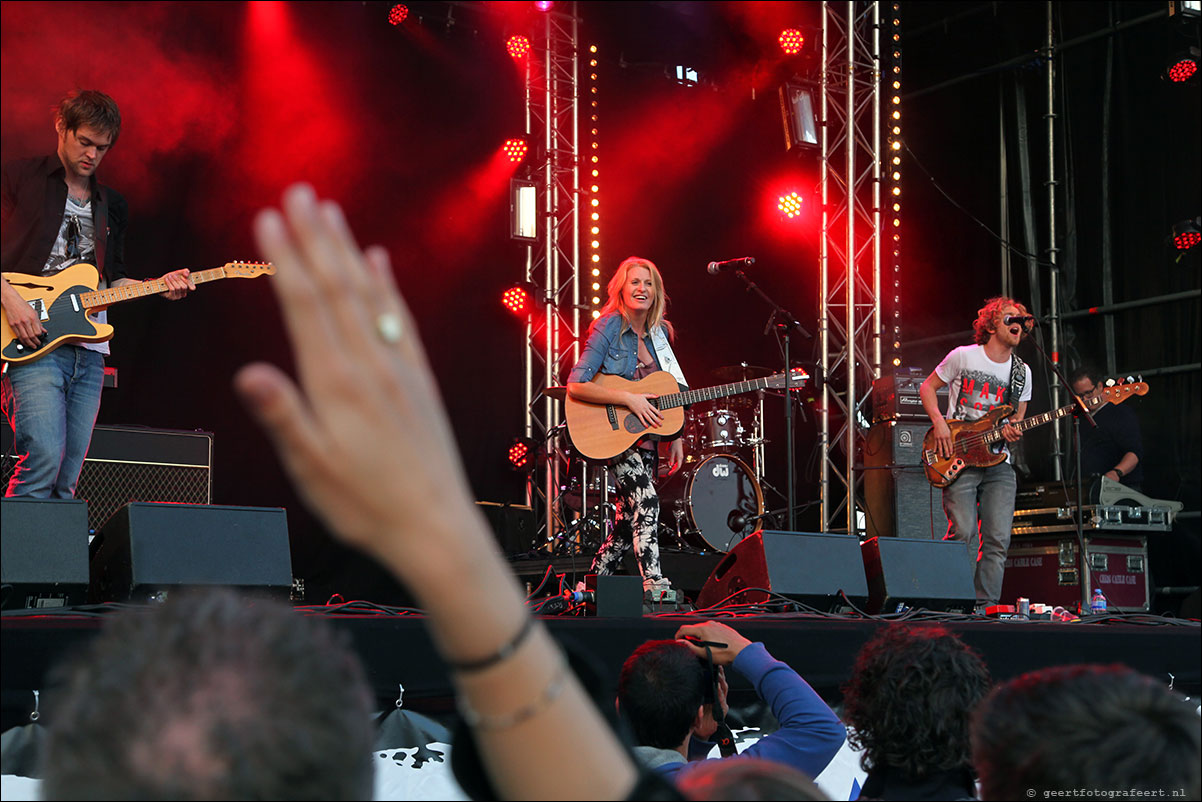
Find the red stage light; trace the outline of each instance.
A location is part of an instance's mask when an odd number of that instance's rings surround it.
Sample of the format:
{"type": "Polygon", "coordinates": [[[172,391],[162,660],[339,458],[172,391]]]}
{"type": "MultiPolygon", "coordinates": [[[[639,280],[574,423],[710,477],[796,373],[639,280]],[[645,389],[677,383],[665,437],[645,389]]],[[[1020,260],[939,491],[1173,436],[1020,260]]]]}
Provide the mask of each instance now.
{"type": "Polygon", "coordinates": [[[529,465],[531,457],[531,450],[529,444],[523,439],[519,439],[511,445],[508,451],[508,459],[511,465],[515,470],[524,468],[529,465]]]}
{"type": "Polygon", "coordinates": [[[778,209],[789,218],[791,219],[797,216],[801,213],[803,201],[801,197],[795,191],[787,195],[780,196],[778,202],[778,209]]]}
{"type": "Polygon", "coordinates": [[[554,3],[550,0],[539,0],[533,4],[539,12],[547,12],[553,7],[554,3]]]}
{"type": "Polygon", "coordinates": [[[1174,242],[1177,249],[1182,251],[1187,250],[1202,242],[1202,233],[1195,231],[1186,231],[1176,235],[1174,238],[1174,242]]]}
{"type": "Polygon", "coordinates": [[[782,31],[778,39],[778,41],[783,52],[789,55],[795,55],[800,52],[804,44],[804,37],[800,30],[790,28],[782,31]]]}
{"type": "Polygon", "coordinates": [[[510,288],[505,291],[502,296],[502,304],[513,313],[520,316],[526,314],[532,307],[532,299],[529,291],[526,287],[518,285],[510,288]]]}
{"type": "Polygon", "coordinates": [[[1198,69],[1198,65],[1196,60],[1190,57],[1184,57],[1175,62],[1168,70],[1168,76],[1172,82],[1184,82],[1194,75],[1198,69]]]}
{"type": "Polygon", "coordinates": [[[513,35],[507,40],[506,47],[509,55],[515,59],[520,59],[525,58],[531,49],[531,44],[528,38],[523,35],[513,35]]]}
{"type": "Polygon", "coordinates": [[[391,8],[388,19],[391,24],[395,26],[401,25],[408,16],[409,11],[406,5],[402,4],[396,4],[391,8]]]}
{"type": "Polygon", "coordinates": [[[503,149],[510,162],[517,163],[523,160],[528,147],[525,141],[521,139],[512,138],[505,141],[503,149]]]}

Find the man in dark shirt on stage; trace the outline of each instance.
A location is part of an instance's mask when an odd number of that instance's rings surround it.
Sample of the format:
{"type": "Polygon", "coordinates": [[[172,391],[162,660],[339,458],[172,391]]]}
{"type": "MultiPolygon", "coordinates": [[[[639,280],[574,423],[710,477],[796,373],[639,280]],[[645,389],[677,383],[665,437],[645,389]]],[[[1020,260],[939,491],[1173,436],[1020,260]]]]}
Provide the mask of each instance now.
{"type": "MultiPolygon", "coordinates": [[[[1143,451],[1140,425],[1134,410],[1128,405],[1107,404],[1092,412],[1097,427],[1091,426],[1083,421],[1080,428],[1082,477],[1102,475],[1134,490],[1141,490],[1144,474],[1142,461],[1143,451]]],[[[1070,381],[1073,391],[1083,399],[1096,395],[1104,390],[1101,374],[1093,367],[1083,366],[1072,373],[1070,381]]]]}
{"type": "MultiPolygon", "coordinates": [[[[61,102],[54,118],[58,142],[55,155],[15,161],[3,167],[0,213],[3,227],[0,261],[6,276],[0,280],[0,299],[8,326],[24,348],[37,349],[47,332],[42,318],[10,282],[24,283],[16,274],[47,278],[79,263],[95,265],[100,275],[100,289],[137,283],[125,273],[124,250],[128,207],[120,194],[96,181],[96,169],[120,134],[121,118],[116,102],[103,93],[89,90],[70,95],[61,102]]],[[[13,430],[18,461],[5,495],[38,498],[73,498],[100,404],[107,341],[64,344],[34,360],[5,364],[1,387],[4,412],[13,430]]],[[[176,300],[195,288],[186,269],[164,274],[165,297],[176,300]]],[[[97,322],[106,322],[104,310],[94,314],[97,322]]]]}

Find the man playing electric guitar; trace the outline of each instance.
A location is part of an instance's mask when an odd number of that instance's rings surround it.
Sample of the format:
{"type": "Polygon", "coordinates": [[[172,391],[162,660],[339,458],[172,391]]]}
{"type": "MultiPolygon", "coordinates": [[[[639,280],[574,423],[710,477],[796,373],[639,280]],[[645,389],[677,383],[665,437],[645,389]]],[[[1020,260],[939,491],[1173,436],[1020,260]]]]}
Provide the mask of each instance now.
{"type": "MultiPolygon", "coordinates": [[[[94,173],[120,133],[121,119],[117,104],[103,92],[85,91],[64,98],[56,112],[57,153],[51,156],[17,161],[4,166],[2,182],[2,271],[49,277],[77,263],[90,263],[100,271],[102,288],[138,283],[125,275],[124,240],[129,207],[119,193],[99,184],[94,173]]],[[[5,495],[44,498],[73,498],[99,407],[107,342],[62,346],[31,362],[6,365],[1,387],[3,408],[14,433],[14,443],[19,459],[5,495]]],[[[9,327],[26,348],[38,349],[47,333],[37,313],[6,280],[0,279],[0,298],[9,327]]],[[[195,288],[186,269],[164,274],[165,297],[176,300],[195,288]]]]}
{"type": "MultiPolygon", "coordinates": [[[[999,297],[988,300],[974,322],[975,344],[953,349],[924,381],[920,393],[924,408],[932,422],[935,443],[941,457],[952,457],[953,439],[947,420],[979,420],[997,406],[1010,405],[1016,409],[1001,433],[1007,443],[1017,442],[1022,434],[1012,424],[1024,418],[1031,393],[1031,370],[1013,351],[1026,333],[1027,309],[1012,298],[999,297]],[[939,409],[936,391],[950,384],[946,419],[939,409]]],[[[966,467],[943,491],[943,503],[949,522],[948,537],[967,542],[969,558],[975,563],[975,584],[978,606],[999,601],[1015,506],[1016,479],[1007,448],[1005,461],[989,467],[966,467]]]]}

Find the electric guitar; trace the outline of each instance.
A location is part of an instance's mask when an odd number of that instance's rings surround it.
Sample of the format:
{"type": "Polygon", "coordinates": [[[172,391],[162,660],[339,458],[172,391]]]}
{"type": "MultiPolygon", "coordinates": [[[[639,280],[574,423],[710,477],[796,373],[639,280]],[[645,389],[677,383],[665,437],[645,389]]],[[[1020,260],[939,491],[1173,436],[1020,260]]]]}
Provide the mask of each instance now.
{"type": "MultiPolygon", "coordinates": [[[[565,401],[568,432],[577,451],[589,459],[608,459],[621,454],[646,434],[668,439],[680,432],[685,420],[684,405],[766,389],[784,389],[786,377],[784,373],[757,379],[680,392],[675,378],[667,371],[658,371],[637,382],[607,374],[597,374],[592,382],[602,387],[636,393],[653,393],[659,396],[649,400],[663,415],[664,420],[661,426],[649,431],[637,416],[622,405],[589,403],[567,396],[565,401]]],[[[802,368],[793,368],[789,380],[790,388],[801,388],[809,376],[802,368]]]]}
{"type": "MultiPolygon", "coordinates": [[[[52,276],[45,277],[14,272],[2,273],[3,277],[34,310],[46,331],[39,346],[31,349],[19,341],[11,327],[6,313],[0,314],[0,355],[3,361],[17,364],[35,361],[64,344],[107,341],[115,335],[113,326],[97,322],[91,315],[116,303],[160,293],[169,289],[162,278],[98,291],[99,273],[92,264],[78,263],[52,276]]],[[[226,278],[249,278],[274,274],[274,265],[267,263],[230,262],[219,268],[191,272],[190,277],[195,284],[226,278]]]]}
{"type": "MultiPolygon", "coordinates": [[[[1006,455],[995,450],[994,445],[1005,443],[1002,434],[1003,420],[1015,410],[1010,405],[1003,405],[995,408],[977,421],[947,421],[953,441],[952,457],[942,457],[939,453],[935,441],[933,428],[927,432],[923,441],[922,462],[926,476],[933,486],[943,488],[951,485],[965,467],[989,467],[1005,461],[1006,455]]],[[[1105,387],[1100,394],[1082,400],[1091,412],[1109,403],[1119,404],[1133,395],[1145,395],[1148,391],[1147,383],[1139,382],[1105,387]]],[[[1022,432],[1069,415],[1076,408],[1074,403],[1061,408],[1026,418],[1011,425],[1022,432]]]]}

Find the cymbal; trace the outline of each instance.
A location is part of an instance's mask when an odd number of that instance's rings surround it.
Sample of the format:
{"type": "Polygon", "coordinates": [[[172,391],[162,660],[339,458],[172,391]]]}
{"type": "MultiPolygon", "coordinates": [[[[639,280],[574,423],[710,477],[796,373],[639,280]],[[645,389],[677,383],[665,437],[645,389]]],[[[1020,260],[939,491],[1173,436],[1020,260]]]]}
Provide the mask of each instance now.
{"type": "Polygon", "coordinates": [[[753,366],[742,363],[737,365],[725,366],[714,369],[712,374],[718,382],[729,383],[771,376],[775,372],[768,368],[753,366]]]}
{"type": "Polygon", "coordinates": [[[552,386],[547,388],[543,391],[545,395],[557,401],[563,401],[566,399],[567,391],[567,386],[552,386]]]}

